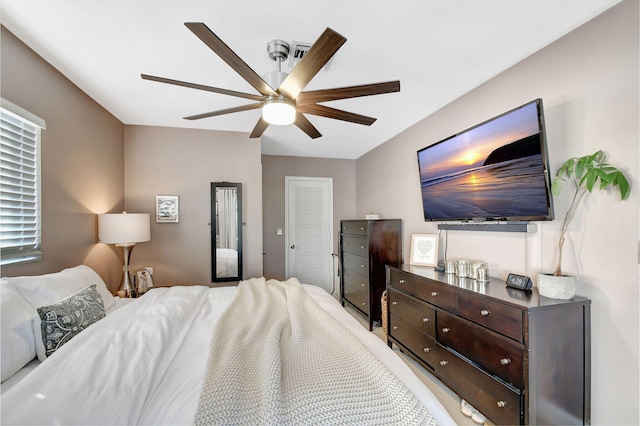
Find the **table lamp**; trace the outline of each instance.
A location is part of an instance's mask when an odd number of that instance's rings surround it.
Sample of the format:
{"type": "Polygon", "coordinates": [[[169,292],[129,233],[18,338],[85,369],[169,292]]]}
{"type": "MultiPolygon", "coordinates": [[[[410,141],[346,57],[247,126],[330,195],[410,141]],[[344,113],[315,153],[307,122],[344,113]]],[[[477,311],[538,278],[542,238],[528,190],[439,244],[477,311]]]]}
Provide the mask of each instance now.
{"type": "Polygon", "coordinates": [[[98,218],[99,238],[99,243],[110,244],[114,244],[118,247],[122,248],[124,260],[122,284],[120,288],[126,292],[127,296],[131,297],[133,288],[131,284],[129,272],[129,264],[131,253],[136,243],[138,243],[150,241],[150,215],[146,213],[124,213],[116,213],[100,214],[98,218]]]}

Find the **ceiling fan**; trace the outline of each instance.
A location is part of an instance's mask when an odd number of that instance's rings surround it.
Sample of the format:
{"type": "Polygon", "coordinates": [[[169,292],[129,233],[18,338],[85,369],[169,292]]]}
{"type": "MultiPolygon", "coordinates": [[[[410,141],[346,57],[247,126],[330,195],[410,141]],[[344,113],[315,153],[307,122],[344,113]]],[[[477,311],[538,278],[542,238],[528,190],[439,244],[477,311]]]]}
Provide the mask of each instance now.
{"type": "Polygon", "coordinates": [[[143,79],[248,99],[256,102],[235,107],[184,117],[189,120],[193,120],[255,109],[262,108],[262,116],[253,129],[249,138],[259,138],[270,124],[284,125],[293,123],[311,138],[323,136],[303,114],[309,114],[371,126],[377,119],[318,104],[322,102],[396,92],[400,92],[400,81],[393,81],[321,90],[303,91],[305,87],[347,40],[342,36],[328,27],[288,75],[280,70],[281,62],[288,57],[289,45],[281,40],[274,40],[268,43],[267,48],[270,58],[277,62],[277,70],[267,74],[264,79],[257,74],[203,23],[188,22],[184,25],[190,30],[252,86],[261,94],[257,95],[143,74],[143,79]]]}

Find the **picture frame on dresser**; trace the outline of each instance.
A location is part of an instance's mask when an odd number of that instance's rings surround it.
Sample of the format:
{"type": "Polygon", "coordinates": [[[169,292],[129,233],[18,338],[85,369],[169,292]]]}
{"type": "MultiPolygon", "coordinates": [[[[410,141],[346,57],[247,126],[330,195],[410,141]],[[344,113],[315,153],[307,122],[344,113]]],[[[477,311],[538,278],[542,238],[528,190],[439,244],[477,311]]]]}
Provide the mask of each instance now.
{"type": "Polygon", "coordinates": [[[435,267],[438,262],[438,246],[439,234],[412,234],[410,257],[410,264],[417,266],[430,266],[435,267]]]}

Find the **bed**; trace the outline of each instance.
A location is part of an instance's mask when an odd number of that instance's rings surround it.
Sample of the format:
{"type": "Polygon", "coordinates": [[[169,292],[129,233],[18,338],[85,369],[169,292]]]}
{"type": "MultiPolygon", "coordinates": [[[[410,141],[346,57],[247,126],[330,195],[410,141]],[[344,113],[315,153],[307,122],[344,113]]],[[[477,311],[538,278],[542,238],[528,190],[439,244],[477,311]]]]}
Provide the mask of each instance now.
{"type": "MultiPolygon", "coordinates": [[[[455,424],[440,402],[386,343],[365,329],[327,292],[315,286],[301,285],[295,279],[279,282],[255,278],[232,287],[189,286],[153,289],[138,299],[126,300],[115,298],[108,293],[101,279],[89,267],[81,266],[57,273],[81,272],[85,274],[80,282],[61,291],[43,294],[54,285],[69,283],[63,279],[38,279],[37,285],[30,284],[30,277],[2,279],[2,424],[376,424],[408,424],[407,420],[420,424],[455,424]],[[50,318],[44,315],[36,326],[41,312],[51,308],[64,293],[68,293],[60,304],[80,293],[84,302],[104,298],[105,315],[89,314],[85,318],[100,317],[39,361],[43,348],[34,348],[36,341],[29,342],[27,329],[31,328],[34,336],[48,326],[50,318]],[[100,298],[85,296],[89,289],[99,294],[100,298]],[[16,362],[21,352],[32,359],[16,362]],[[347,370],[358,370],[357,376],[347,377],[347,370]],[[42,304],[36,316],[34,304],[42,304]]],[[[48,340],[44,349],[51,350],[48,340]]]]}

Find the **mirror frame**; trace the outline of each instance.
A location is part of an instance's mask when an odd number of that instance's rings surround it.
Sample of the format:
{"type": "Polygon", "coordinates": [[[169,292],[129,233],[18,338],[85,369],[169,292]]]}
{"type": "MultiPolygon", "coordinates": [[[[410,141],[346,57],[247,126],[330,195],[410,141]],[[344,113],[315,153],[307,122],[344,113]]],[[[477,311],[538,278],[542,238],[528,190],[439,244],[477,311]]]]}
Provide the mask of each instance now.
{"type": "Polygon", "coordinates": [[[243,272],[243,234],[242,230],[243,226],[242,217],[242,183],[218,182],[211,182],[211,276],[212,282],[223,282],[238,281],[242,280],[243,272]],[[217,226],[216,207],[217,203],[216,196],[218,188],[236,188],[237,192],[237,199],[236,220],[238,224],[237,234],[238,242],[237,268],[238,272],[236,276],[230,277],[217,277],[217,249],[216,244],[217,226]]]}

